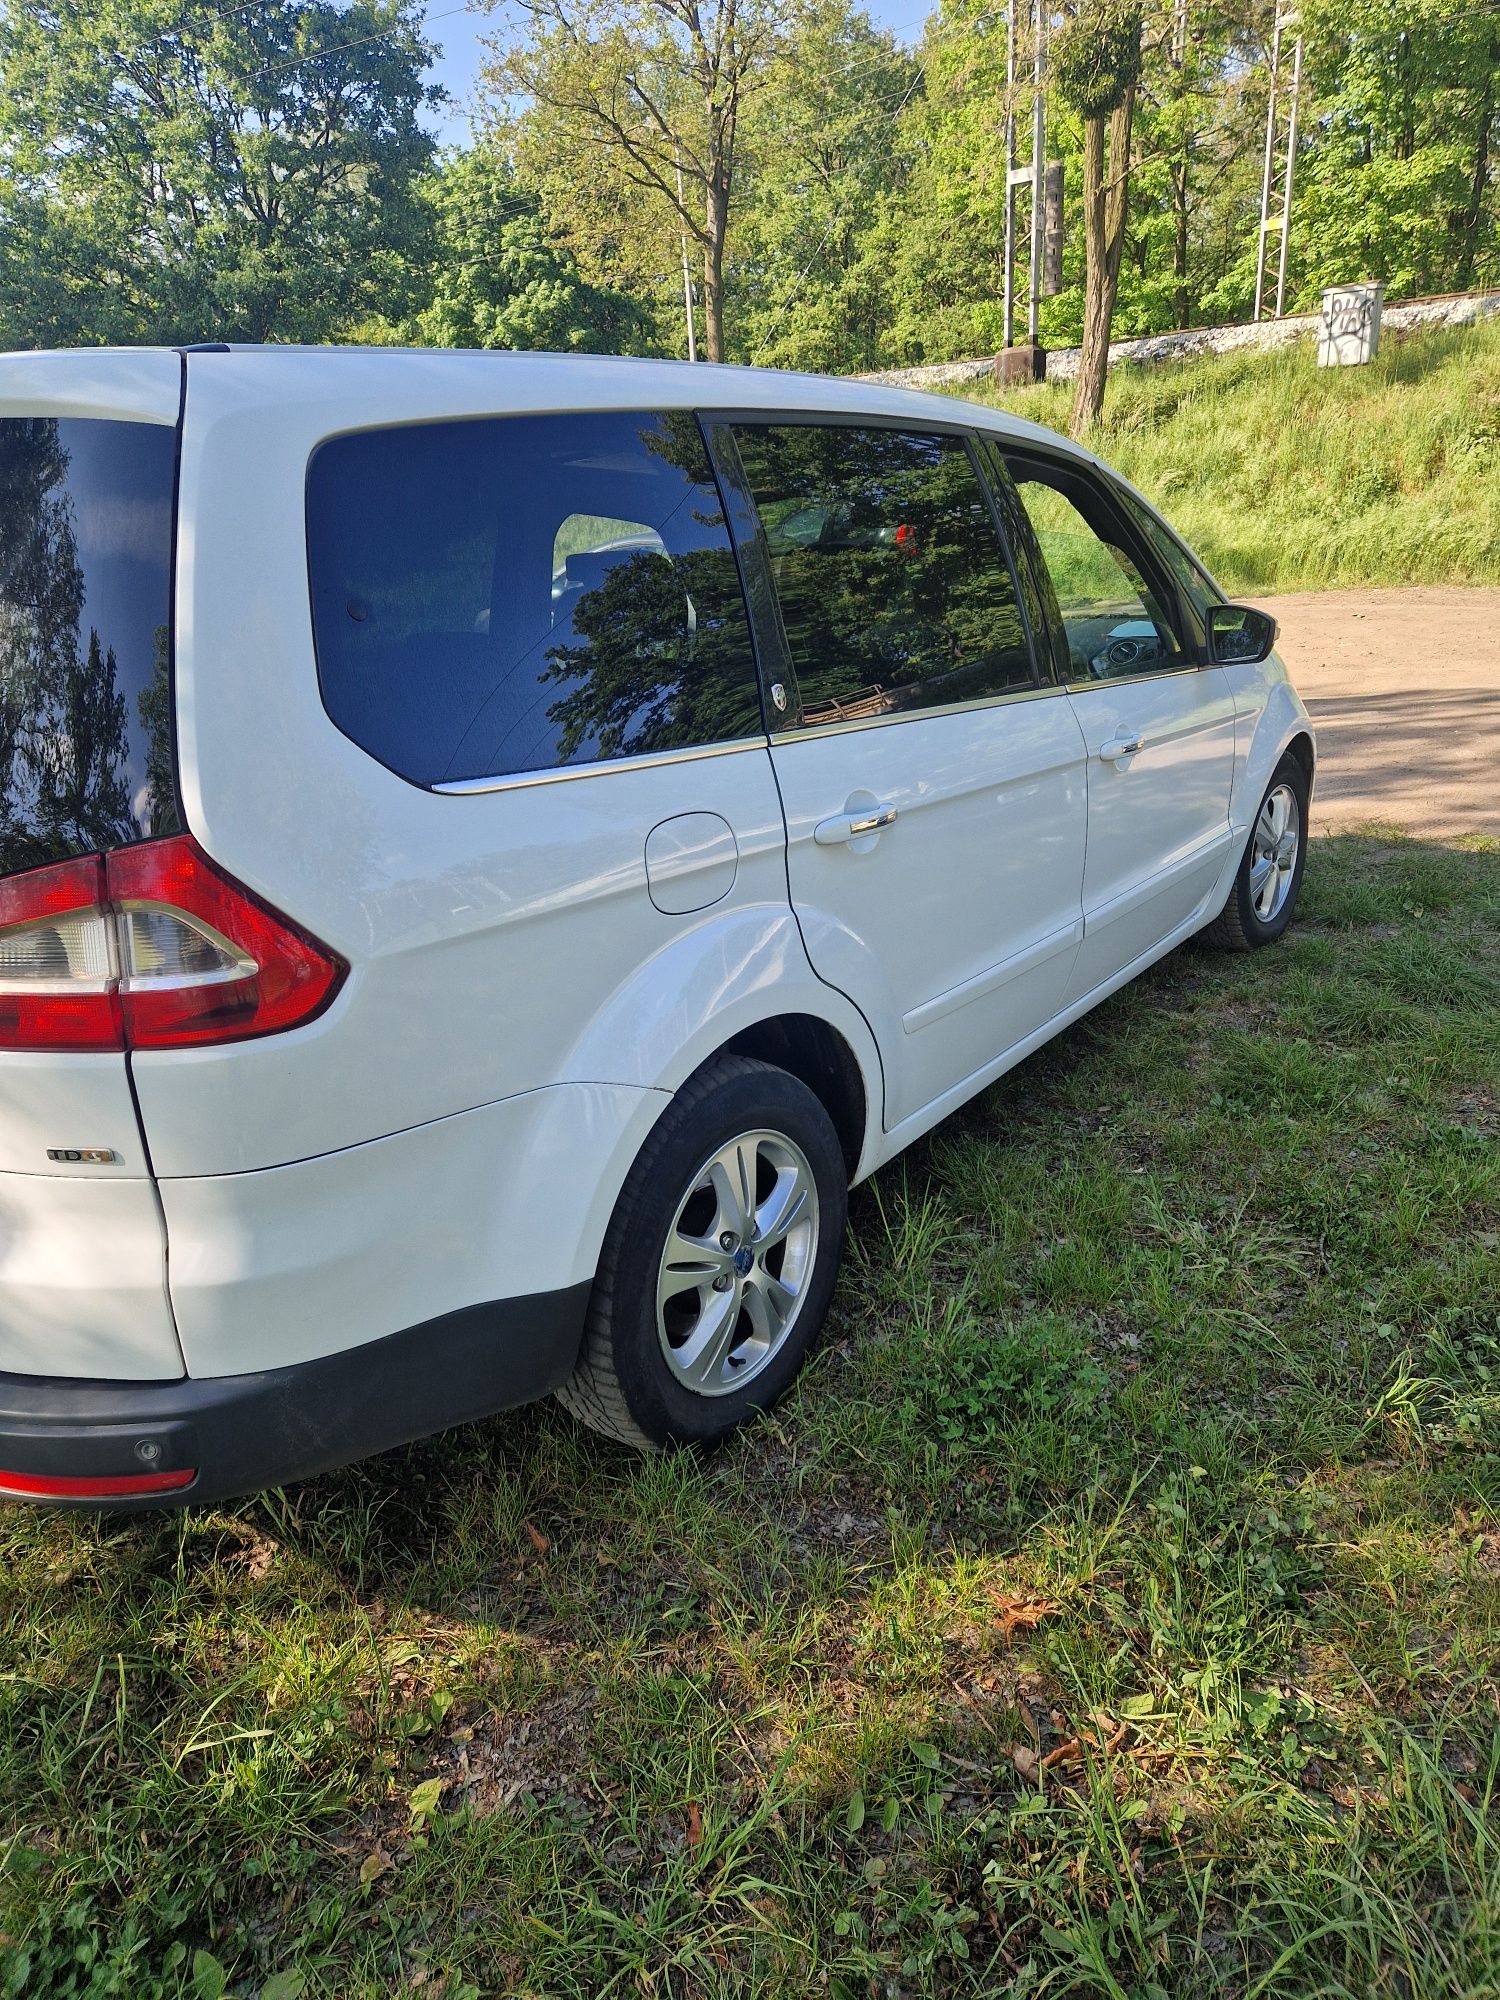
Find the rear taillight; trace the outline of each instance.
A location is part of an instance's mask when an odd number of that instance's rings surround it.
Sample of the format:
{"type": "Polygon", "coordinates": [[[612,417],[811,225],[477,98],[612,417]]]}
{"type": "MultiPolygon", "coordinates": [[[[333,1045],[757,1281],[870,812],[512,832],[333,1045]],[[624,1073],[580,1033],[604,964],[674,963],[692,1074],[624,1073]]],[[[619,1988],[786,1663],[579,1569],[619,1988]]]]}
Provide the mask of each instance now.
{"type": "Polygon", "coordinates": [[[347,970],[341,960],[217,869],[188,836],[179,836],[32,871],[0,882],[0,1048],[39,1050],[114,1050],[191,1046],[250,1038],[302,1025],[329,1003],[347,970]]]}
{"type": "Polygon", "coordinates": [[[0,880],[0,1046],[8,1048],[70,1050],[118,1049],[124,1047],[118,974],[112,929],[104,908],[107,897],[104,860],[89,856],[0,880]]]}

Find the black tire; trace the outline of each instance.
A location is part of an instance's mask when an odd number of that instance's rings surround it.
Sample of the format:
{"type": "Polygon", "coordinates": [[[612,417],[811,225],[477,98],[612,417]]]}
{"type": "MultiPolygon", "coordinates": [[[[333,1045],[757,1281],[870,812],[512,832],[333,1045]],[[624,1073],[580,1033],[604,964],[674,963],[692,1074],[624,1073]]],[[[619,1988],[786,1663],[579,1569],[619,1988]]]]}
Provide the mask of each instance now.
{"type": "Polygon", "coordinates": [[[1224,909],[1201,933],[1206,942],[1223,949],[1241,951],[1263,947],[1278,940],[1292,920],[1300,892],[1307,851],[1310,780],[1301,761],[1288,751],[1277,766],[1261,800],[1224,909]],[[1296,801],[1298,817],[1296,855],[1287,892],[1273,913],[1263,918],[1257,911],[1251,877],[1256,863],[1257,829],[1272,797],[1282,788],[1289,790],[1296,801]]]}
{"type": "MultiPolygon", "coordinates": [[[[837,1134],[822,1103],[803,1083],[773,1065],[733,1055],[714,1058],[687,1080],[652,1131],[621,1192],[604,1241],[575,1373],[556,1396],[582,1424],[619,1441],[647,1450],[673,1445],[714,1445],[775,1404],[792,1384],[826,1317],[842,1248],[847,1212],[847,1173],[837,1134]],[[663,1348],[669,1337],[658,1324],[658,1283],[668,1239],[680,1210],[715,1152],[751,1132],[779,1137],[800,1153],[816,1190],[815,1225],[789,1326],[743,1386],[698,1394],[680,1379],[663,1348]]],[[[723,1362],[724,1373],[733,1373],[734,1351],[723,1362]]]]}

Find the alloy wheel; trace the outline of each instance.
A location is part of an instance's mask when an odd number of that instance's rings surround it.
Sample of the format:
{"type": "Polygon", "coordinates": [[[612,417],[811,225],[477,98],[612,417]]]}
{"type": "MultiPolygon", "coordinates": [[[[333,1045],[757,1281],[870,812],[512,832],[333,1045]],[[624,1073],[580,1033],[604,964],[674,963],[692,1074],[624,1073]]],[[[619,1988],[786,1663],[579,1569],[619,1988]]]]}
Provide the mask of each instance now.
{"type": "Polygon", "coordinates": [[[657,1325],[662,1352],[676,1380],[699,1396],[732,1394],[754,1379],[784,1346],[801,1312],[816,1258],[819,1232],[819,1201],[814,1175],[802,1150],[786,1136],[768,1129],[740,1133],[703,1162],[679,1204],[660,1259],[657,1289],[657,1325]]]}
{"type": "Polygon", "coordinates": [[[1275,920],[1285,906],[1294,882],[1301,841],[1301,815],[1298,801],[1290,785],[1281,782],[1269,792],[1261,808],[1252,837],[1249,880],[1249,897],[1258,920],[1267,924],[1275,920]]]}

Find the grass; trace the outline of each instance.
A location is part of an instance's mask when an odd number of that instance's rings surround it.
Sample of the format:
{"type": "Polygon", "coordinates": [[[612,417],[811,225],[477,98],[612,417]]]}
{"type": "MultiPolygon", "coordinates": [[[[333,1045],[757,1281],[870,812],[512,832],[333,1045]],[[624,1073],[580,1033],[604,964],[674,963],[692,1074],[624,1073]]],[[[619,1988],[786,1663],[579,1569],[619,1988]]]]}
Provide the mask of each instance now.
{"type": "MultiPolygon", "coordinates": [[[[1112,372],[1102,423],[1090,442],[1170,518],[1228,591],[1247,594],[1345,585],[1500,584],[1500,316],[1470,328],[1385,336],[1375,361],[1366,367],[1318,370],[1311,341],[1272,353],[1243,353],[1176,363],[1121,365],[1112,372]]],[[[977,397],[1063,431],[1073,388],[1060,383],[977,397]]]]}
{"type": "Polygon", "coordinates": [[[1301,919],[1278,950],[1239,959],[1183,950],[1033,1059],[859,1192],[831,1336],[795,1398],[758,1432],[713,1459],[638,1459],[580,1433],[549,1404],[237,1508],[125,1521],[11,1511],[0,1517],[0,1992],[10,1995],[535,1996],[1073,1995],[1426,2000],[1500,1993],[1500,855],[1366,834],[1316,845],[1301,919]]]}

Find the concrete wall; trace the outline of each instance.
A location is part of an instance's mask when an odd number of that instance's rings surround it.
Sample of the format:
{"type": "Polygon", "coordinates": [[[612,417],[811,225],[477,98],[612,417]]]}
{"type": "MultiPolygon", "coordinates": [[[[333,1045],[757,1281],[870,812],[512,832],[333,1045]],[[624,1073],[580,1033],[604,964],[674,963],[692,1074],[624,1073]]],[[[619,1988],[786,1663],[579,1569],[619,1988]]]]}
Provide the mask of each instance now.
{"type": "MultiPolygon", "coordinates": [[[[1269,350],[1317,337],[1319,314],[1308,314],[1259,323],[1165,333],[1110,343],[1110,364],[1174,360],[1251,348],[1269,350]]],[[[1381,323],[1382,336],[1426,326],[1462,326],[1500,311],[1500,292],[1384,304],[1381,323]]],[[[972,360],[880,372],[861,378],[913,389],[951,388],[993,379],[994,356],[972,360]]],[[[1068,381],[1077,375],[1079,349],[1052,349],[1047,356],[1047,380],[1068,381]]]]}

